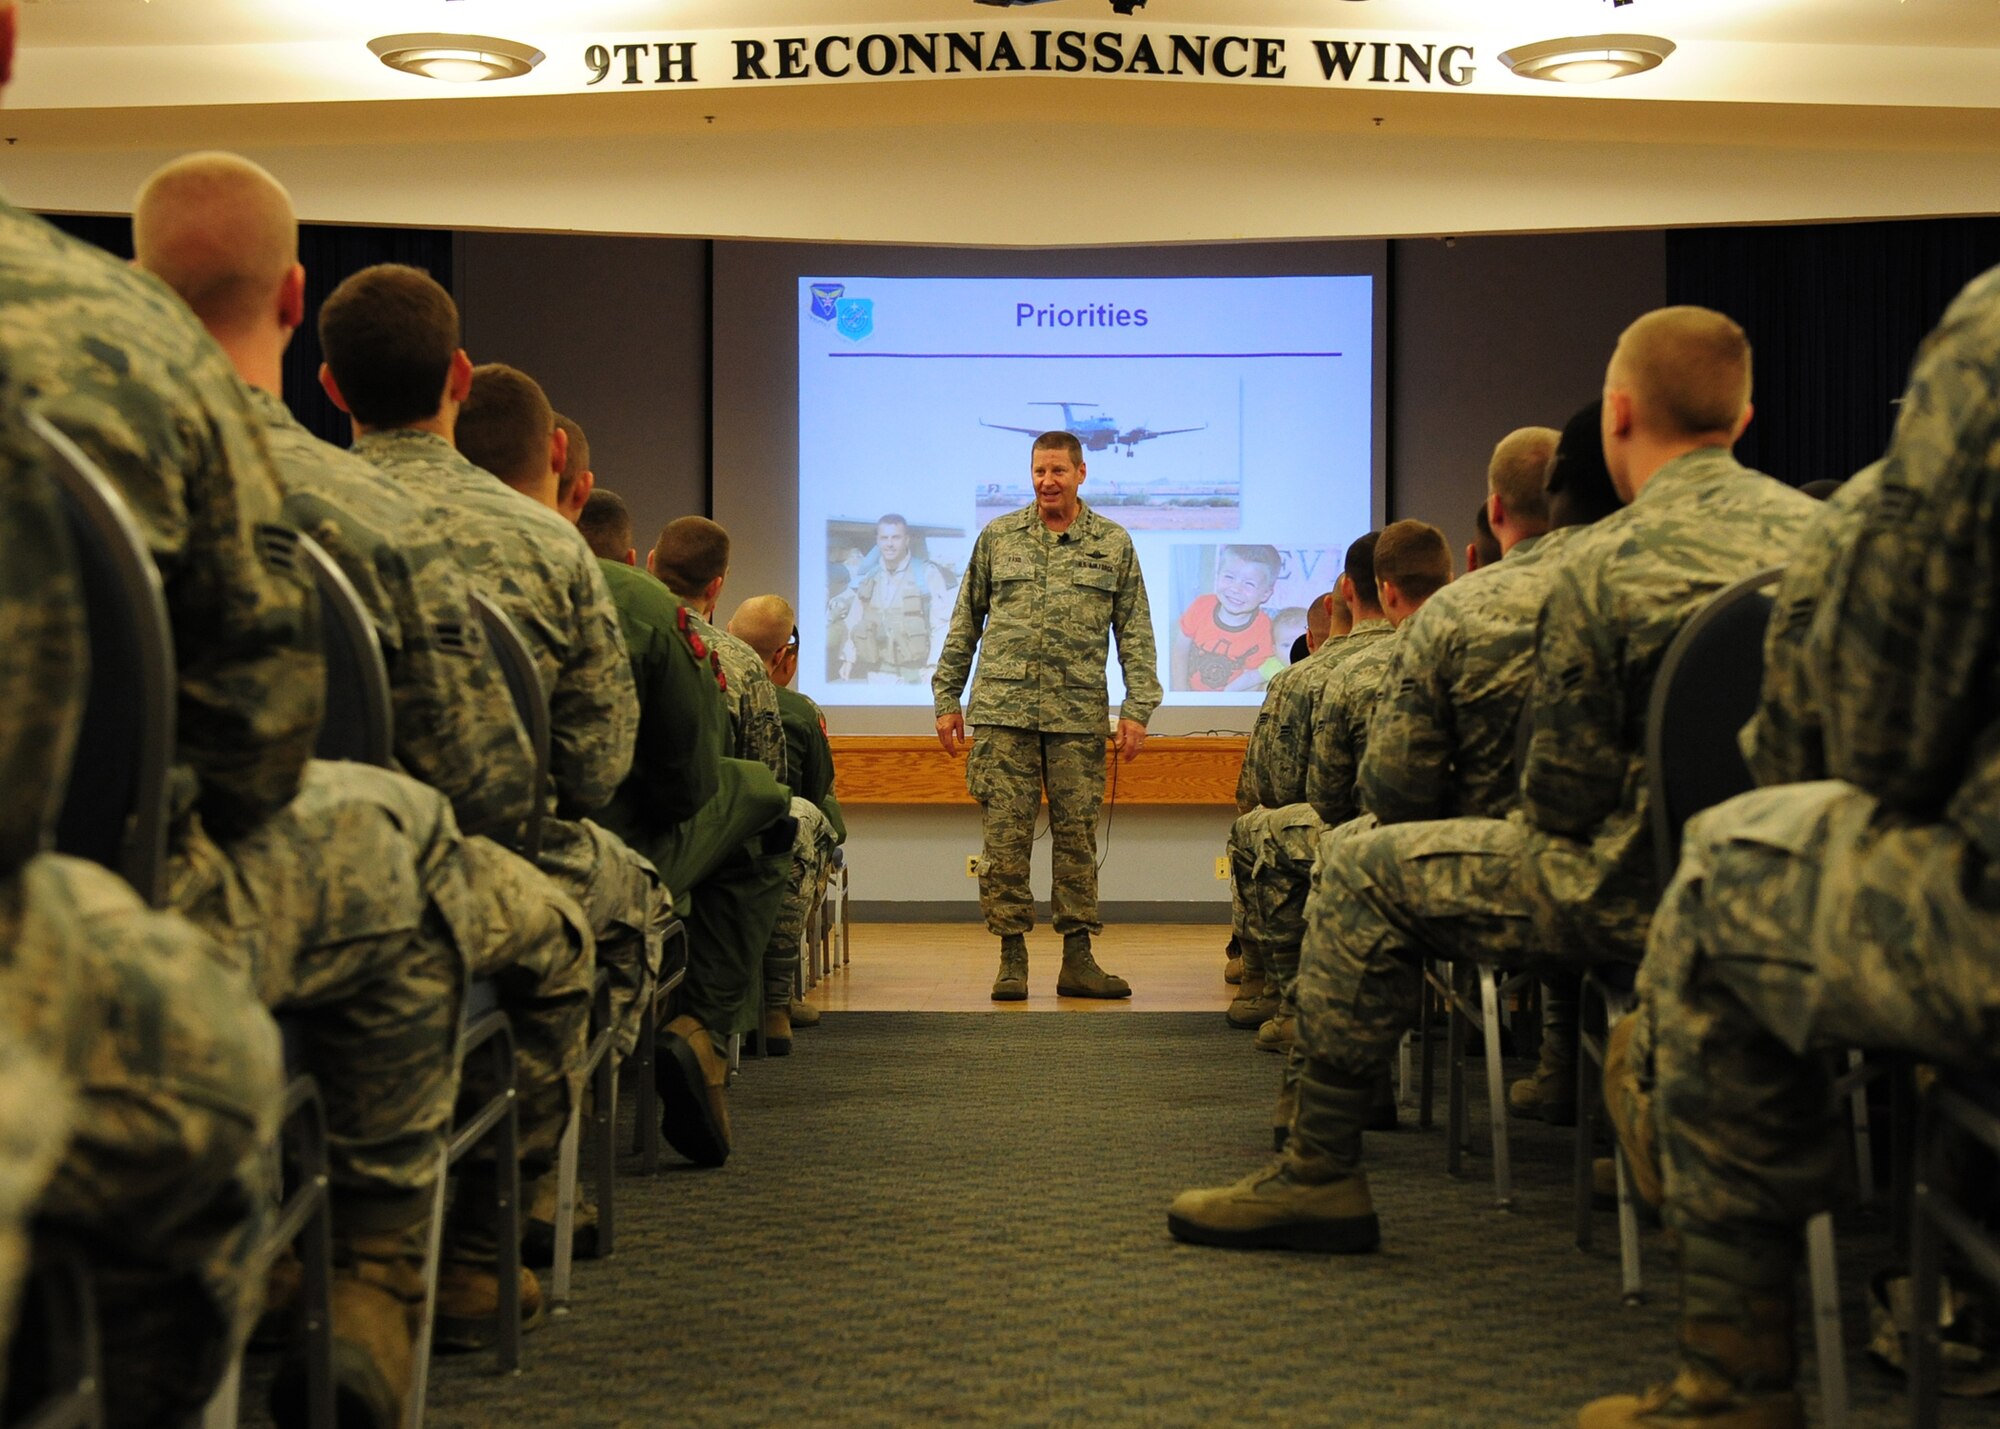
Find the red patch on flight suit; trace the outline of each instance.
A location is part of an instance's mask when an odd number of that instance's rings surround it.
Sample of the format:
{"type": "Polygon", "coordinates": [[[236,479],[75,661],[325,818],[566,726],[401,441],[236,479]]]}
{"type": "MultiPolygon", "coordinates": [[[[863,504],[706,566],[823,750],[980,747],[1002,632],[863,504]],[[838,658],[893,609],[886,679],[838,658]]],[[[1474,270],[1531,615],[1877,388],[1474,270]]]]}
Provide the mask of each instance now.
{"type": "Polygon", "coordinates": [[[719,688],[726,693],[728,688],[726,676],[719,657],[719,652],[709,652],[709,660],[719,688]]]}

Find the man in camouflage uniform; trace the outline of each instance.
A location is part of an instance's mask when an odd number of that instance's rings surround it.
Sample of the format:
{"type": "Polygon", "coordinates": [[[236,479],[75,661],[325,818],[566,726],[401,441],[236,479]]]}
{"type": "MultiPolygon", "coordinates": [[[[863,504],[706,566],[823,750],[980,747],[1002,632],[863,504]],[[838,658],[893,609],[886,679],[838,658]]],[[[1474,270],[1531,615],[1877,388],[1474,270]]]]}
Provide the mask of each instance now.
{"type": "MultiPolygon", "coordinates": [[[[288,196],[266,171],[232,154],[197,154],[175,161],[148,179],[134,207],[137,262],[178,292],[232,359],[282,474],[286,517],[333,553],[368,608],[391,682],[396,758],[403,769],[449,798],[462,831],[513,841],[532,808],[533,756],[496,660],[487,649],[468,586],[420,504],[367,463],[311,436],[280,401],[283,353],[303,315],[304,270],[297,262],[297,223],[288,196]]],[[[476,926],[491,936],[462,948],[472,975],[492,978],[515,1029],[523,1182],[553,1200],[555,1155],[581,1081],[594,962],[593,940],[578,907],[532,866],[483,836],[467,838],[465,891],[486,907],[476,926]]],[[[454,1264],[492,1259],[490,1147],[460,1167],[461,1187],[448,1258],[454,1264]]],[[[448,1325],[461,1319],[456,1276],[448,1276],[440,1312],[448,1325]]]]}
{"type": "Polygon", "coordinates": [[[44,852],[70,770],[84,706],[88,663],[83,597],[44,444],[25,427],[28,393],[0,378],[0,668],[0,892],[0,1373],[4,1368],[31,1220],[72,1240],[95,1284],[108,1423],[119,1427],[196,1412],[248,1332],[261,1282],[252,1254],[268,1223],[271,1195],[261,1149],[275,1129],[283,1078],[278,1033],[250,983],[206,937],[176,915],[147,909],[122,879],[92,864],[44,852]]]}
{"type": "Polygon", "coordinates": [[[781,1041],[789,1048],[790,1027],[770,998],[771,987],[796,962],[796,934],[788,945],[784,940],[785,905],[790,896],[791,852],[798,834],[790,813],[789,758],[776,691],[761,656],[742,640],[712,624],[728,569],[730,546],[727,530],[707,518],[688,516],[666,524],[648,555],[649,570],[688,607],[693,636],[704,646],[724,692],[729,717],[727,753],[735,759],[761,764],[771,775],[784,802],[777,819],[762,827],[760,846],[774,880],[770,897],[743,919],[738,934],[761,929],[761,961],[765,994],[748,997],[736,1024],[740,1031],[756,1026],[774,1050],[781,1041]]]}
{"type": "MultiPolygon", "coordinates": [[[[160,570],[177,657],[177,739],[167,897],[251,977],[267,1006],[301,1009],[302,1053],[328,1096],[336,1247],[335,1327],[345,1390],[383,1422],[395,1416],[409,1372],[409,1335],[436,1172],[436,1140],[448,1123],[455,1086],[454,1039],[465,976],[463,945],[480,940],[463,886],[463,843],[444,797],[388,770],[311,762],[325,692],[314,596],[293,529],[281,522],[280,493],[270,453],[230,364],[175,296],[148,278],[11,210],[0,216],[0,355],[56,424],[73,434],[121,493],[160,570]]],[[[491,1265],[467,1271],[490,1292],[491,1265]]]]}
{"type": "Polygon", "coordinates": [[[1521,784],[1522,808],[1505,820],[1465,818],[1392,825],[1356,834],[1328,851],[1314,874],[1299,987],[1298,1046],[1307,1059],[1290,1137],[1280,1158],[1230,1187],[1184,1192],[1168,1212],[1175,1236],[1210,1244],[1344,1251],[1373,1250],[1380,1234],[1359,1153],[1375,1084],[1416,1014],[1422,959],[1475,957],[1510,964],[1542,959],[1573,967],[1604,959],[1639,960],[1654,899],[1639,726],[1662,655],[1681,626],[1723,586],[1786,557],[1815,506],[1808,499],[1736,464],[1728,450],[1749,419],[1750,348],[1736,324],[1702,308],[1667,308],[1641,318],[1622,335],[1607,372],[1602,428],[1608,469],[1629,506],[1570,540],[1537,623],[1531,742],[1521,784]]]}
{"type": "Polygon", "coordinates": [[[1601,1400],[1582,1411],[1582,1429],[1715,1423],[1789,1429],[1806,1421],[1796,1388],[1794,1289],[1805,1221],[1834,1204],[1846,1155],[1829,1075],[1833,1052],[1860,1046],[1991,1075],[2000,1059],[2000,756],[1996,756],[1992,654],[2000,628],[1994,600],[2000,484],[1993,446],[2000,345],[2000,269],[1977,278],[1955,301],[1919,357],[1884,461],[1838,491],[1798,549],[1809,570],[1789,569],[1769,632],[1764,705],[1747,741],[1758,780],[1816,778],[1742,795],[1688,821],[1679,871],[1660,906],[1639,980],[1640,1012],[1619,1027],[1607,1065],[1607,1101],[1642,1181],[1664,1176],[1665,1218],[1678,1236],[1682,1291],[1679,1374],[1642,1396],[1601,1400]],[[1643,1134],[1648,1093],[1659,1146],[1643,1134]]]}
{"type": "Polygon", "coordinates": [[[915,557],[907,520],[899,514],[885,514],[875,526],[879,568],[859,581],[845,617],[846,635],[841,678],[865,677],[870,683],[922,684],[931,678],[950,625],[950,591],[941,570],[932,562],[915,557]]]}
{"type": "Polygon", "coordinates": [[[1309,828],[1315,837],[1319,821],[1307,802],[1307,775],[1315,730],[1321,721],[1326,694],[1343,665],[1373,644],[1390,636],[1393,627],[1380,608],[1373,558],[1380,532],[1367,532],[1348,546],[1338,592],[1343,607],[1358,614],[1347,635],[1324,643],[1305,660],[1281,673],[1270,686],[1249,740],[1237,790],[1238,815],[1229,834],[1234,942],[1243,961],[1240,986],[1225,1015],[1231,1026],[1254,1030],[1279,1013],[1283,994],[1296,974],[1297,943],[1302,931],[1272,925],[1272,912],[1257,894],[1258,852],[1280,830],[1295,826],[1309,828]]]}
{"type": "Polygon", "coordinates": [[[813,700],[788,688],[797,668],[798,635],[795,610],[782,596],[766,595],[743,601],[730,621],[729,632],[759,653],[777,696],[786,738],[792,796],[789,810],[798,827],[792,850],[792,875],[765,961],[765,1032],[775,1056],[789,1049],[791,1027],[816,1024],[819,1012],[796,997],[802,945],[810,918],[828,884],[835,847],[845,837],[844,823],[836,827],[838,808],[832,792],[832,761],[822,715],[813,700]]]}
{"type": "Polygon", "coordinates": [[[967,787],[982,808],[981,904],[988,928],[1003,940],[994,1000],[1021,1000],[1027,996],[1026,934],[1034,924],[1029,861],[1038,804],[1046,790],[1052,843],[1054,923],[1065,942],[1057,995],[1105,998],[1129,997],[1129,984],[1096,966],[1090,939],[1102,927],[1097,908],[1096,826],[1103,791],[1106,643],[1114,635],[1127,690],[1114,739],[1120,758],[1135,758],[1161,696],[1149,608],[1140,565],[1128,533],[1081,502],[1077,492],[1087,473],[1079,442],[1066,431],[1037,436],[1030,453],[1034,502],[987,525],[975,542],[933,682],[939,740],[953,757],[966,749],[965,714],[959,707],[977,647],[983,646],[970,712],[976,731],[967,760],[967,787]]]}
{"type": "MultiPolygon", "coordinates": [[[[628,563],[633,553],[629,516],[621,522],[589,519],[610,493],[599,490],[585,507],[586,521],[623,628],[641,708],[633,769],[599,817],[651,860],[681,896],[677,911],[689,927],[688,971],[681,992],[688,1035],[697,1027],[710,1047],[721,1047],[741,1028],[743,1008],[754,1003],[753,987],[787,860],[765,852],[765,831],[784,818],[788,798],[765,764],[729,757],[732,734],[716,656],[697,630],[694,613],[658,580],[628,563]]],[[[660,1074],[662,1091],[674,1104],[663,1110],[663,1126],[676,1149],[703,1165],[720,1165],[731,1147],[725,1085],[709,1081],[700,1064],[660,1074]]]]}

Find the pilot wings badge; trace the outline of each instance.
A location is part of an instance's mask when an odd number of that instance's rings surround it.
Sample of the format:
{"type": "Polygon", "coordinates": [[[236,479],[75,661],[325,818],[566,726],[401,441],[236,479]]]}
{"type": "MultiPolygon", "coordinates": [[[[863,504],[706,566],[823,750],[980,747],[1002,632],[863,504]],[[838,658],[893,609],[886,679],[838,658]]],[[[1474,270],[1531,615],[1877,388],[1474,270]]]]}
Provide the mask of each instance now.
{"type": "Polygon", "coordinates": [[[840,298],[836,304],[836,327],[841,336],[853,342],[859,342],[870,336],[873,330],[872,300],[857,298],[840,298]]]}

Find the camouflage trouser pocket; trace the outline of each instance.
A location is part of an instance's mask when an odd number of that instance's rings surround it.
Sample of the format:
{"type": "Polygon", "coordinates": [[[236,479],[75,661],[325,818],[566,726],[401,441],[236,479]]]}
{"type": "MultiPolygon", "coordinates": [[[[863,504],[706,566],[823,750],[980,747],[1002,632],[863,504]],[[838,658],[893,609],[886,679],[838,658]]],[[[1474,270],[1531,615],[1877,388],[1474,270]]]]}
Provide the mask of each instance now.
{"type": "Polygon", "coordinates": [[[983,732],[978,732],[973,738],[966,760],[966,781],[968,792],[975,801],[983,805],[988,801],[988,782],[986,776],[987,768],[990,762],[990,741],[983,732]]]}

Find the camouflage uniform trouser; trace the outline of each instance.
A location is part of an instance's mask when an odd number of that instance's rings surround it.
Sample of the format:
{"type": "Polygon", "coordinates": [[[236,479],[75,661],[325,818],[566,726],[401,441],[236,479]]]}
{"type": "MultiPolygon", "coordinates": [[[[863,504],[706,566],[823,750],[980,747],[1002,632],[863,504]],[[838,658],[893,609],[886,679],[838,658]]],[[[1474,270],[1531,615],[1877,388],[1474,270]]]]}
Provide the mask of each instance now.
{"type": "Polygon", "coordinates": [[[1034,907],[1029,874],[1035,823],[1044,789],[1049,802],[1052,849],[1052,921],[1058,933],[1101,931],[1097,902],[1096,828],[1104,790],[1105,737],[1103,733],[1057,733],[986,725],[977,729],[967,761],[967,789],[983,809],[983,851],[980,891],[982,911],[989,930],[998,935],[1027,933],[1034,925],[1034,907]]]}
{"type": "Polygon", "coordinates": [[[1402,1037],[1417,1021],[1424,959],[1482,959],[1507,964],[1525,963],[1535,945],[1532,898],[1526,879],[1530,835],[1520,820],[1461,818],[1366,828],[1350,823],[1323,835],[1311,891],[1297,984],[1297,1047],[1302,1056],[1358,1082],[1378,1079],[1402,1037]]]}
{"type": "Polygon", "coordinates": [[[579,906],[596,941],[596,963],[609,973],[616,1052],[622,1059],[636,1044],[639,1025],[659,972],[664,928],[673,915],[673,895],[653,864],[613,834],[590,820],[568,821],[544,817],[539,869],[579,906]]]}
{"type": "MultiPolygon", "coordinates": [[[[1239,816],[1232,825],[1229,843],[1233,887],[1243,891],[1233,897],[1234,932],[1245,957],[1246,972],[1255,969],[1264,973],[1267,992],[1280,996],[1285,1012],[1296,1011],[1296,982],[1306,923],[1306,906],[1314,869],[1327,829],[1311,805],[1302,803],[1275,808],[1258,808],[1239,816]]],[[[1369,817],[1342,825],[1332,832],[1340,837],[1375,825],[1369,817]]]]}
{"type": "MultiPolygon", "coordinates": [[[[0,1036],[0,1348],[11,1344],[18,1313],[18,1302],[29,1260],[28,1223],[66,1148],[73,1113],[70,1090],[48,1062],[32,1053],[10,1028],[0,1036]]],[[[5,1399],[6,1356],[0,1352],[0,1403],[5,1399]]]]}
{"type": "Polygon", "coordinates": [[[787,1008],[796,985],[800,959],[800,950],[809,918],[827,882],[835,840],[832,827],[815,804],[794,795],[790,802],[790,812],[798,827],[792,849],[790,878],[764,958],[764,1007],[787,1008]]]}
{"type": "Polygon", "coordinates": [[[398,774],[369,766],[314,761],[297,798],[256,830],[225,845],[212,841],[195,818],[177,827],[169,867],[169,903],[211,936],[229,962],[248,973],[267,1007],[295,1014],[304,1066],[318,1081],[327,1112],[337,1246],[354,1234],[414,1236],[426,1219],[435,1179],[438,1137],[448,1128],[456,1086],[455,1047],[467,970],[440,870],[457,858],[463,844],[443,796],[398,774]]]}
{"type": "Polygon", "coordinates": [[[39,1058],[44,1076],[32,1076],[17,1057],[0,1061],[0,1122],[11,1145],[21,1115],[31,1117],[48,1184],[37,1188],[10,1152],[0,1159],[0,1204],[30,1193],[39,1225],[65,1233],[84,1253],[97,1290],[110,1424],[166,1422],[198,1409],[249,1329],[264,1288],[252,1254],[267,1227],[274,1195],[263,1148],[274,1133],[284,1083],[279,1034],[247,979],[185,919],[146,909],[123,881],[95,864],[43,855],[0,882],[0,1050],[39,1058]],[[49,1100],[20,1105],[52,1078],[56,1089],[49,1100]],[[66,1108],[68,1138],[58,1137],[66,1108]]]}
{"type": "Polygon", "coordinates": [[[1749,1258],[1789,1277],[1803,1220],[1830,1205],[1845,1154],[1829,1056],[1851,1047],[1906,1052],[1940,1063],[1987,1071],[2000,1061],[2000,892],[1988,870],[1983,903],[1967,891],[1987,864],[1950,824],[1908,824],[1850,785],[1824,782],[1765,789],[1733,799],[1689,821],[1680,869],[1658,911],[1642,970],[1632,1063],[1641,1083],[1652,1080],[1669,1221],[1686,1234],[1781,1253],[1749,1258]]]}
{"type": "Polygon", "coordinates": [[[755,1027],[761,1007],[759,971],[789,878],[793,843],[788,792],[762,762],[725,758],[721,762],[719,791],[691,819],[645,841],[644,851],[679,897],[675,910],[687,922],[689,967],[681,992],[687,1010],[717,1040],[755,1027]]]}

